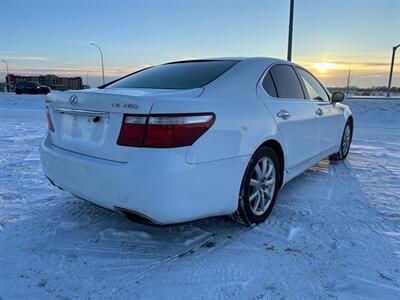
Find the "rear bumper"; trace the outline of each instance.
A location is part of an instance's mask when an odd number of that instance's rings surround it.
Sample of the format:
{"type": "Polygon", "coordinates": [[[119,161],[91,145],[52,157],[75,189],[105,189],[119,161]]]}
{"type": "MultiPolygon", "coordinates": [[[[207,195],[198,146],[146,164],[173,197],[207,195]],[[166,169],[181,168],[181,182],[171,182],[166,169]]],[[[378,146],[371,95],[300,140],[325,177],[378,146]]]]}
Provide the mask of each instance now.
{"type": "Polygon", "coordinates": [[[56,147],[50,143],[48,135],[46,135],[40,147],[40,154],[44,173],[54,184],[77,196],[112,210],[126,209],[144,216],[160,224],[168,224],[188,221],[213,216],[230,214],[235,211],[237,207],[240,185],[249,157],[240,157],[199,164],[188,164],[185,160],[187,149],[183,148],[169,149],[144,149],[138,152],[131,161],[124,163],[101,159],[79,154],[56,147]]]}

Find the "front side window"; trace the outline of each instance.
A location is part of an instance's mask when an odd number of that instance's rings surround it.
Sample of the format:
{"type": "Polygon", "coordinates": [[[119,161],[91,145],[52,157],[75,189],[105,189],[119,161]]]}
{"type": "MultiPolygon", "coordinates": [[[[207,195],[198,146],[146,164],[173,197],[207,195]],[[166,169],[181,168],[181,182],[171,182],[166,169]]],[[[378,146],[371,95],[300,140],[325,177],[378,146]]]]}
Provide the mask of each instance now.
{"type": "Polygon", "coordinates": [[[202,87],[211,82],[234,66],[234,65],[240,61],[230,60],[205,60],[201,61],[191,61],[172,63],[155,66],[139,71],[106,86],[106,88],[140,88],[163,89],[189,89],[202,87]]]}
{"type": "Polygon", "coordinates": [[[270,70],[271,75],[276,88],[277,96],[280,98],[305,99],[303,91],[299,80],[292,66],[288,65],[274,65],[270,70]]]}
{"type": "Polygon", "coordinates": [[[329,96],[319,82],[308,72],[302,69],[298,68],[297,69],[297,70],[303,82],[307,92],[308,96],[308,98],[313,100],[320,101],[329,102],[329,96]]]}

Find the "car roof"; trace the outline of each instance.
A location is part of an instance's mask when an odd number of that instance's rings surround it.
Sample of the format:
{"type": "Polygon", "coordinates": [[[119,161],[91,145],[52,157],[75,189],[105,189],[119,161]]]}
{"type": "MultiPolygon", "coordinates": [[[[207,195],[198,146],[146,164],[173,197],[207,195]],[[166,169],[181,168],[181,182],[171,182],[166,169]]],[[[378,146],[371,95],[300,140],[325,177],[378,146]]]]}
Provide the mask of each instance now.
{"type": "Polygon", "coordinates": [[[237,57],[231,56],[233,57],[221,57],[201,58],[194,58],[176,61],[169,62],[170,64],[175,63],[192,62],[211,61],[215,60],[216,61],[225,61],[223,60],[230,61],[238,61],[253,60],[257,60],[264,63],[267,62],[273,63],[271,62],[293,63],[286,60],[281,59],[272,57],[237,57]]]}
{"type": "Polygon", "coordinates": [[[239,99],[243,99],[255,93],[257,84],[265,72],[271,65],[276,64],[297,65],[293,63],[282,59],[270,57],[221,57],[219,58],[215,58],[203,59],[206,60],[236,60],[239,62],[226,72],[205,87],[206,88],[203,94],[206,97],[216,98],[221,97],[221,95],[227,96],[229,93],[231,98],[235,97],[239,99]]]}

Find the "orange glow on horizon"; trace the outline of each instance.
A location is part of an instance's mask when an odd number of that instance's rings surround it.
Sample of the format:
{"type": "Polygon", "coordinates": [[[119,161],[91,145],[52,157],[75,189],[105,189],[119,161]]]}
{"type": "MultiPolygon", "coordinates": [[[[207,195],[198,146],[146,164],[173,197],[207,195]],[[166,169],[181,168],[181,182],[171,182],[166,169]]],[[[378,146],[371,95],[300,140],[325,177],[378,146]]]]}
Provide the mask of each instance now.
{"type": "Polygon", "coordinates": [[[337,69],[337,64],[333,63],[314,63],[313,66],[316,69],[321,73],[323,74],[330,70],[337,69]]]}

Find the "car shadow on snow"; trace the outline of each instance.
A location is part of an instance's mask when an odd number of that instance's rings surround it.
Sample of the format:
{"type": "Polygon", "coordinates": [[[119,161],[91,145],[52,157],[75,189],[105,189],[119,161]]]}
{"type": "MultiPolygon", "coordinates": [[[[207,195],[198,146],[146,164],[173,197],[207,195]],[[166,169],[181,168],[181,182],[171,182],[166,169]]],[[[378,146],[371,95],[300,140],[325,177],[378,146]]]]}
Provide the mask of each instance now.
{"type": "MultiPolygon", "coordinates": [[[[78,255],[125,257],[164,259],[181,255],[193,249],[222,239],[234,237],[252,229],[236,223],[225,217],[212,218],[181,224],[161,227],[141,224],[133,222],[121,214],[113,212],[72,196],[62,191],[56,207],[51,207],[58,212],[48,212],[44,215],[54,215],[49,219],[45,218],[48,224],[52,229],[46,239],[45,247],[50,252],[57,251],[74,253],[78,255]]],[[[309,214],[309,198],[321,197],[329,192],[323,183],[330,184],[332,180],[329,170],[330,166],[329,161],[324,160],[291,182],[281,190],[277,200],[277,204],[268,220],[258,227],[265,228],[269,227],[279,231],[285,228],[289,231],[296,220],[291,219],[289,223],[285,223],[289,212],[294,212],[294,217],[300,217],[309,214]]],[[[305,220],[298,219],[301,223],[305,220]]]]}
{"type": "Polygon", "coordinates": [[[43,211],[42,219],[46,222],[42,227],[46,229],[42,237],[43,247],[46,253],[66,255],[70,257],[87,256],[100,259],[107,257],[115,259],[133,258],[137,260],[160,261],[182,256],[201,246],[210,247],[219,236],[226,236],[242,230],[246,230],[246,228],[224,217],[211,218],[183,224],[164,226],[156,226],[137,223],[130,220],[122,214],[111,211],[63,192],[57,200],[59,205],[48,207],[49,211],[43,211]]]}

